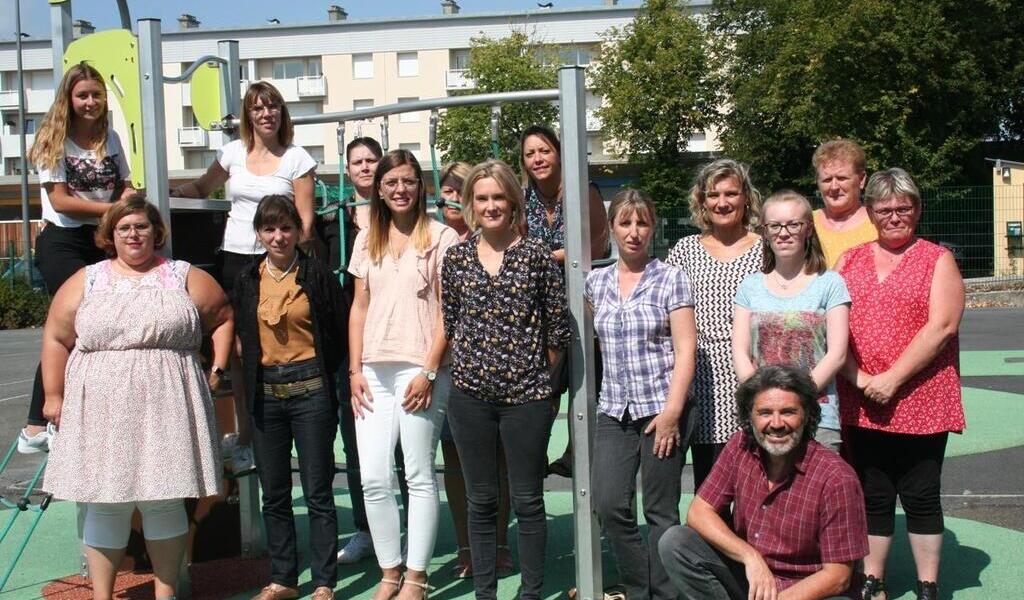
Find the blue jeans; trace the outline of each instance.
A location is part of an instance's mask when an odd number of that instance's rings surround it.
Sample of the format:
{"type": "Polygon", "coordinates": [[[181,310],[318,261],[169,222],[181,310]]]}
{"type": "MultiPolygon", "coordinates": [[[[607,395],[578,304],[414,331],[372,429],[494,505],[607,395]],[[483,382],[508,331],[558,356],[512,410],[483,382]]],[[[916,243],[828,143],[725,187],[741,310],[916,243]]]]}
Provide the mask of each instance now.
{"type": "MultiPolygon", "coordinates": [[[[265,393],[260,396],[261,410],[253,410],[252,431],[254,454],[263,494],[262,509],[271,563],[271,582],[295,588],[298,576],[298,558],[292,503],[291,451],[293,443],[297,451],[300,479],[309,516],[310,532],[310,563],[313,587],[327,586],[333,589],[336,583],[337,521],[332,487],[334,475],[333,442],[337,425],[337,414],[325,390],[320,389],[281,400],[265,393]]],[[[285,383],[310,379],[319,375],[319,369],[315,359],[279,366],[262,368],[258,386],[264,383],[285,383]]]]}

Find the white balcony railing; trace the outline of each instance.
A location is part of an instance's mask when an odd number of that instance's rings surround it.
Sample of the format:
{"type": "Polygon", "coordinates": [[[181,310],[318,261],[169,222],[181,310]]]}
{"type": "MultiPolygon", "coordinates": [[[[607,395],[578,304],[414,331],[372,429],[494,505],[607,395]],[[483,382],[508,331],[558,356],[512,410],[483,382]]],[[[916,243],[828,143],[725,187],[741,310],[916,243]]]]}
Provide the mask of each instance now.
{"type": "MultiPolygon", "coordinates": [[[[0,135],[0,155],[3,159],[12,158],[17,158],[21,156],[19,135],[16,133],[4,133],[0,135]]],[[[34,142],[34,134],[26,134],[26,149],[30,148],[34,142]]]]}
{"type": "Polygon", "coordinates": [[[475,87],[475,81],[471,78],[467,76],[468,70],[464,69],[450,69],[445,71],[445,84],[446,90],[454,90],[471,89],[475,87]]]}
{"type": "Polygon", "coordinates": [[[6,109],[17,108],[18,104],[18,90],[2,90],[0,93],[0,108],[6,109]]]}
{"type": "Polygon", "coordinates": [[[297,85],[297,93],[300,98],[318,97],[322,97],[326,95],[326,80],[324,76],[310,76],[298,77],[296,81],[297,85]]]}
{"type": "Polygon", "coordinates": [[[188,148],[202,148],[208,146],[208,139],[206,131],[199,127],[183,127],[178,129],[177,135],[179,147],[188,148]]]}

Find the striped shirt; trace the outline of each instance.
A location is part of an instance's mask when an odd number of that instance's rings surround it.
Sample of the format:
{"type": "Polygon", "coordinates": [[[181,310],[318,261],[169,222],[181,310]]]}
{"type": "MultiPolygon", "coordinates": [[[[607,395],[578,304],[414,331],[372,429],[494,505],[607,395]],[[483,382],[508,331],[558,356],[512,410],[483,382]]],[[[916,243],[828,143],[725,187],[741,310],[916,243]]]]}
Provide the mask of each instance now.
{"type": "Polygon", "coordinates": [[[618,263],[592,271],[586,280],[585,295],[594,312],[594,325],[601,347],[603,375],[598,411],[620,421],[628,409],[630,418],[637,419],[661,413],[665,406],[675,360],[668,315],[679,308],[693,305],[690,280],[684,271],[654,259],[648,263],[640,279],[627,299],[620,296],[618,263]]]}

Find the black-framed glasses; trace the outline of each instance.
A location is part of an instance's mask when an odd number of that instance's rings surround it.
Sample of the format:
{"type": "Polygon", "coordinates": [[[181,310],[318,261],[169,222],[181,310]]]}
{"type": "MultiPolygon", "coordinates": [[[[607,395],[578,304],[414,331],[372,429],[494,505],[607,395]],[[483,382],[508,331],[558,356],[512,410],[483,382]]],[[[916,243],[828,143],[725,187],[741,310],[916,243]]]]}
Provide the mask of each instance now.
{"type": "Polygon", "coordinates": [[[800,233],[807,224],[807,221],[792,221],[785,223],[771,222],[765,223],[764,228],[770,236],[774,236],[779,235],[784,228],[789,235],[795,235],[800,233]]]}
{"type": "Polygon", "coordinates": [[[915,206],[899,206],[892,208],[871,208],[872,212],[878,217],[882,219],[889,219],[894,214],[902,218],[912,215],[915,209],[915,206]]]}

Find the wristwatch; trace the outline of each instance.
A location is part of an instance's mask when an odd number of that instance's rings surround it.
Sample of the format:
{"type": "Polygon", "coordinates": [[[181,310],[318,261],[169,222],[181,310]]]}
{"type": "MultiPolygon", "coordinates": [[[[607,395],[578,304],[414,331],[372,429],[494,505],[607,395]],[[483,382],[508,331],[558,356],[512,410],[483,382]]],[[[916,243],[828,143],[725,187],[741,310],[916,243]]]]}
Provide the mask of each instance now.
{"type": "Polygon", "coordinates": [[[424,368],[421,373],[429,382],[433,383],[436,379],[437,375],[437,371],[424,368]]]}
{"type": "Polygon", "coordinates": [[[222,368],[215,365],[211,367],[211,372],[219,376],[219,377],[223,377],[225,375],[226,371],[222,368]]]}

